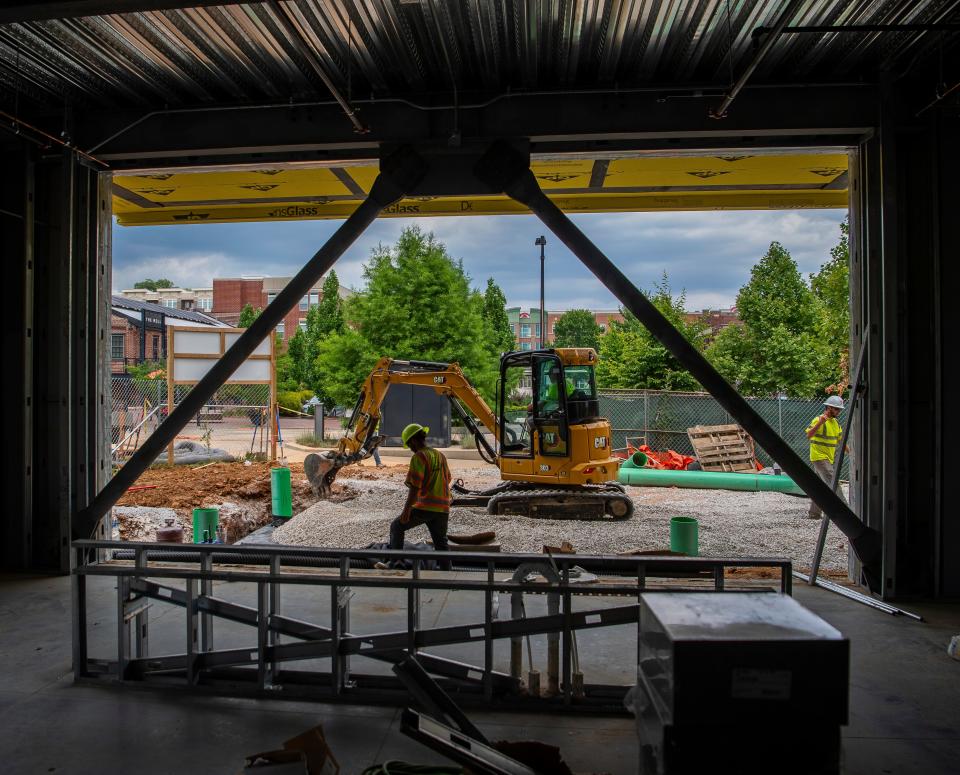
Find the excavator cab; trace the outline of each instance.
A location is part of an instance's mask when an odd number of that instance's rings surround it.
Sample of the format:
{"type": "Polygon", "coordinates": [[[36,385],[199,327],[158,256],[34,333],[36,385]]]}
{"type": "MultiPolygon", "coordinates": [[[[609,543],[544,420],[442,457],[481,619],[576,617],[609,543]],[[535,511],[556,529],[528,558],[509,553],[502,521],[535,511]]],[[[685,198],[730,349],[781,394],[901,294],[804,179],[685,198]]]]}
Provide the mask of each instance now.
{"type": "Polygon", "coordinates": [[[611,436],[609,423],[601,417],[595,379],[596,352],[589,348],[561,348],[506,353],[501,357],[497,415],[503,432],[499,451],[504,479],[532,481],[555,485],[580,485],[607,482],[617,479],[618,462],[611,454],[611,436]],[[517,400],[522,396],[529,396],[525,407],[517,400]]]}

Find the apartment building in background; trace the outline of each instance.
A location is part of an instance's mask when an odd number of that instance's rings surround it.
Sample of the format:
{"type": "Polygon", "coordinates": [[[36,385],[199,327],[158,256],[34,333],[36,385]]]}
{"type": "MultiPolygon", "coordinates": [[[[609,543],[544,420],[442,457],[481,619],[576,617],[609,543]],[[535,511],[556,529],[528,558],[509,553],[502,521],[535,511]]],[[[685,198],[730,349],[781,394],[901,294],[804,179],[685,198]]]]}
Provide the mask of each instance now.
{"type": "MultiPolygon", "coordinates": [[[[539,308],[531,308],[527,310],[517,307],[507,307],[508,317],[518,350],[531,350],[538,349],[541,343],[540,330],[541,321],[539,308]]],[[[612,321],[623,321],[623,316],[619,310],[591,310],[595,320],[600,327],[602,331],[606,331],[612,321]]],[[[551,346],[554,339],[556,322],[567,310],[547,311],[545,315],[546,335],[544,339],[544,346],[551,346]]]]}
{"type": "MultiPolygon", "coordinates": [[[[541,346],[540,329],[540,309],[532,307],[526,310],[516,306],[507,308],[508,317],[518,350],[535,350],[541,346]]],[[[701,321],[710,327],[709,339],[715,337],[719,331],[727,326],[741,323],[735,307],[710,310],[710,309],[685,313],[685,318],[689,323],[701,321]]],[[[602,333],[609,329],[612,322],[624,322],[624,316],[620,310],[590,310],[602,333]]],[[[552,311],[548,310],[545,317],[546,327],[545,346],[550,347],[554,341],[556,321],[564,314],[565,310],[552,311]]]]}
{"type": "Polygon", "coordinates": [[[111,373],[115,375],[125,374],[127,366],[154,361],[162,361],[166,356],[166,329],[168,325],[182,326],[225,327],[224,323],[204,313],[159,305],[115,294],[112,298],[110,354],[111,373]]]}
{"type": "Polygon", "coordinates": [[[156,290],[144,289],[127,289],[120,291],[118,295],[127,298],[172,309],[205,313],[211,313],[213,309],[213,287],[188,289],[175,287],[173,288],[161,288],[156,290]]]}
{"type": "MultiPolygon", "coordinates": [[[[225,278],[214,278],[212,292],[212,315],[230,325],[236,325],[244,307],[248,304],[255,309],[263,309],[276,298],[277,294],[289,283],[292,277],[280,277],[259,276],[255,277],[225,278]]],[[[286,341],[293,337],[298,327],[305,330],[307,312],[313,307],[318,305],[322,296],[323,277],[301,300],[298,304],[288,312],[284,319],[277,327],[277,332],[286,341]]],[[[349,289],[341,286],[339,292],[341,299],[346,299],[353,292],[349,289]]]]}

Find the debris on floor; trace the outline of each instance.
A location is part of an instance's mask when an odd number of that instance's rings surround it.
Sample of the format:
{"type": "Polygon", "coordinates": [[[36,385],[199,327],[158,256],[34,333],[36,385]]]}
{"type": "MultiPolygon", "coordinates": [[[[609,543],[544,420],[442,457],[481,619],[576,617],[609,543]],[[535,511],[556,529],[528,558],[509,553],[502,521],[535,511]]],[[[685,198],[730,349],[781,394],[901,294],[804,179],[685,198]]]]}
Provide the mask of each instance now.
{"type": "Polygon", "coordinates": [[[448,540],[452,543],[464,545],[474,545],[487,544],[495,540],[497,534],[493,531],[482,531],[482,532],[470,534],[448,534],[448,540]]]}
{"type": "Polygon", "coordinates": [[[340,767],[327,742],[321,725],[318,725],[283,743],[283,748],[247,756],[241,774],[256,773],[283,775],[339,775],[340,767]]]}
{"type": "Polygon", "coordinates": [[[547,554],[576,554],[576,549],[568,540],[563,540],[559,546],[544,545],[542,548],[542,553],[547,554]]]}

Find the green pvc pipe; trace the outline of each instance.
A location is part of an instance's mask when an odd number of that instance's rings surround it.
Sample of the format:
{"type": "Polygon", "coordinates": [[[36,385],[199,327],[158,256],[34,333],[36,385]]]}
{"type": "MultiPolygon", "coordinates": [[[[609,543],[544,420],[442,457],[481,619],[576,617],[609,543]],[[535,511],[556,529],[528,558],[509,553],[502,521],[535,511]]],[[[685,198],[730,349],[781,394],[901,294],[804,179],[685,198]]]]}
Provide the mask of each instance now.
{"type": "Polygon", "coordinates": [[[804,495],[803,491],[791,478],[784,475],[766,475],[760,474],[673,470],[663,470],[638,467],[629,459],[621,463],[617,480],[622,484],[637,486],[660,487],[675,487],[697,489],[715,489],[760,492],[779,492],[794,495],[804,495]]]}
{"type": "Polygon", "coordinates": [[[670,545],[671,551],[682,553],[688,556],[699,557],[698,546],[698,521],[693,517],[672,517],[670,524],[670,545]]]}
{"type": "Polygon", "coordinates": [[[215,507],[201,507],[193,509],[193,541],[195,544],[213,541],[217,534],[217,530],[219,515],[219,509],[215,507]]]}
{"type": "Polygon", "coordinates": [[[292,518],[292,505],[291,472],[288,467],[276,467],[271,469],[272,517],[292,518]]]}

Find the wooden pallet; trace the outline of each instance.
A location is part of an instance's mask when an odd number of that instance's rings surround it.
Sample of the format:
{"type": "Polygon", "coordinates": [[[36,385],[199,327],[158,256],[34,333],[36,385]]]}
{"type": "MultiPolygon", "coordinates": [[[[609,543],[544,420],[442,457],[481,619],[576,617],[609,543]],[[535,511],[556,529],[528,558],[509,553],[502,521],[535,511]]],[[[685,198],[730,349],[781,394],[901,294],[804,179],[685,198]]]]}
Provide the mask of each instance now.
{"type": "Polygon", "coordinates": [[[752,441],[739,425],[695,426],[686,430],[697,459],[703,471],[742,472],[755,471],[754,461],[755,457],[752,441]]]}

